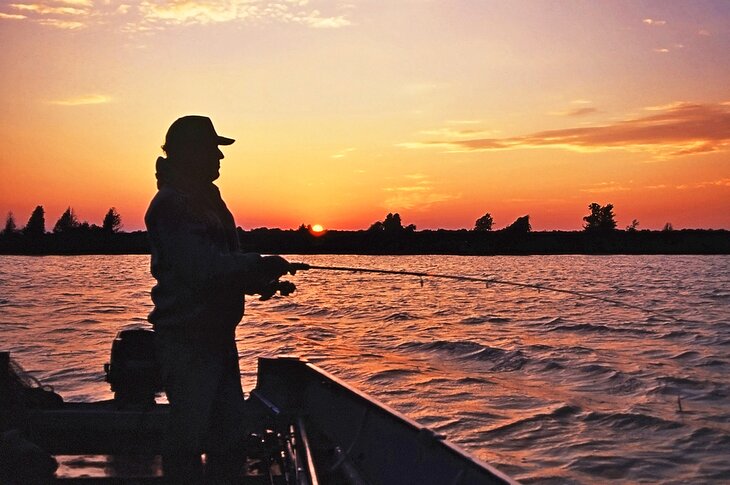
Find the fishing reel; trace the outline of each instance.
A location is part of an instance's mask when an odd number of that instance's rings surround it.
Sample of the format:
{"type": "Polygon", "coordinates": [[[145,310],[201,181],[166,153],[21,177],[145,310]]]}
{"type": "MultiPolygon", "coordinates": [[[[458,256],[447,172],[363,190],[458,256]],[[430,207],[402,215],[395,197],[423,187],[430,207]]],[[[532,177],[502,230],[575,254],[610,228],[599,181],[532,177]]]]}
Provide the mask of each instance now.
{"type": "Polygon", "coordinates": [[[278,291],[281,296],[288,296],[296,290],[296,286],[292,282],[275,280],[266,285],[259,293],[260,295],[259,301],[264,301],[268,300],[274,296],[278,291]]]}
{"type": "MultiPolygon", "coordinates": [[[[258,292],[261,295],[259,299],[261,301],[266,301],[273,297],[277,292],[282,296],[288,296],[296,290],[295,284],[287,281],[280,281],[276,279],[267,284],[262,290],[258,292]]],[[[288,274],[295,275],[297,271],[304,271],[310,269],[310,265],[303,263],[291,263],[289,266],[288,274]]]]}

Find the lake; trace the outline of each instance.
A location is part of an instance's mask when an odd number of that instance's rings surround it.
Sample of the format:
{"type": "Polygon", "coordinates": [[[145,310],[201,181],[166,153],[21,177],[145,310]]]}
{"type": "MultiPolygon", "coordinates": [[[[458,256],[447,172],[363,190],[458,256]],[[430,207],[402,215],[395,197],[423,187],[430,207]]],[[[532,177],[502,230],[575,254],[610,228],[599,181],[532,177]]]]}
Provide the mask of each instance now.
{"type": "MultiPolygon", "coordinates": [[[[244,389],[254,387],[257,356],[292,353],[303,357],[440,433],[472,454],[525,483],[590,483],[619,482],[706,483],[730,481],[730,256],[537,256],[513,257],[405,256],[288,256],[311,264],[402,270],[493,278],[583,292],[641,307],[647,311],[545,290],[431,278],[311,270],[289,278],[299,286],[295,295],[263,302],[247,297],[247,312],[237,331],[244,389]]],[[[128,326],[143,325],[151,308],[149,256],[0,257],[0,347],[31,373],[71,401],[111,398],[103,371],[115,333],[128,326]]]]}

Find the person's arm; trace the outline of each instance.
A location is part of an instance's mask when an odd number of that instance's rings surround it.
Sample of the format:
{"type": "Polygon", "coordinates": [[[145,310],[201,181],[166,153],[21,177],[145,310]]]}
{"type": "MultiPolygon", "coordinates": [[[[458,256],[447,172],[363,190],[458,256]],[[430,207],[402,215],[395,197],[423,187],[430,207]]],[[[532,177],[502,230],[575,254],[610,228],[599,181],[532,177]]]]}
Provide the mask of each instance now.
{"type": "MultiPolygon", "coordinates": [[[[187,213],[184,201],[174,198],[160,200],[151,207],[146,217],[148,232],[156,249],[158,259],[157,263],[173,273],[185,286],[201,288],[226,288],[235,287],[243,291],[248,291],[281,275],[273,275],[270,264],[265,263],[266,259],[255,253],[226,252],[217,247],[211,237],[206,234],[207,229],[204,224],[195,222],[187,213]]],[[[284,268],[282,264],[276,265],[277,271],[284,268]]]]}

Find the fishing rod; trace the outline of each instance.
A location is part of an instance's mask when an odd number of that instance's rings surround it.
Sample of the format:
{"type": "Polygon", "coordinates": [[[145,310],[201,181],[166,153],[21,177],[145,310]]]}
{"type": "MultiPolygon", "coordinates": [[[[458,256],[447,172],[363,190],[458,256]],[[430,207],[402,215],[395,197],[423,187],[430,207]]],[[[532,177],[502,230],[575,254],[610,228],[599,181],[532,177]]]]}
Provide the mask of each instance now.
{"type": "Polygon", "coordinates": [[[574,296],[601,301],[618,306],[635,309],[647,313],[652,314],[679,321],[676,317],[659,311],[653,310],[637,305],[610,298],[583,292],[538,284],[525,283],[488,277],[490,278],[423,272],[353,267],[312,265],[305,263],[291,263],[292,274],[298,271],[317,270],[343,272],[383,274],[407,276],[413,276],[421,278],[421,286],[423,286],[423,278],[435,278],[483,283],[487,285],[492,284],[534,289],[538,291],[544,290],[554,292],[568,294],[574,296]]]}

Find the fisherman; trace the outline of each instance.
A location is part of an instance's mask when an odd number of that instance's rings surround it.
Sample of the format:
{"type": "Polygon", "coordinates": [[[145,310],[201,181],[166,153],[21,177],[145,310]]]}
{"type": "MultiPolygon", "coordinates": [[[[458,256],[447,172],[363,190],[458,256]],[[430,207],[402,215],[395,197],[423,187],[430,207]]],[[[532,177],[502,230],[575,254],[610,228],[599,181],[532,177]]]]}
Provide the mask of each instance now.
{"type": "Polygon", "coordinates": [[[167,158],[159,157],[156,164],[157,192],[146,213],[145,220],[151,244],[151,272],[157,281],[151,292],[154,308],[148,317],[156,333],[158,358],[161,366],[163,384],[170,406],[169,426],[163,446],[163,470],[171,483],[195,483],[203,480],[202,452],[206,455],[205,476],[214,480],[234,477],[243,466],[243,456],[237,455],[246,430],[243,415],[244,402],[234,330],[244,314],[244,294],[258,294],[270,298],[277,290],[284,296],[295,290],[293,285],[278,278],[295,270],[283,257],[241,252],[233,216],[226,206],[214,181],[219,177],[220,160],[225,158],[218,145],[231,145],[235,140],[217,135],[210,118],[202,116],[183,116],[170,125],[163,148],[167,158]]]}

